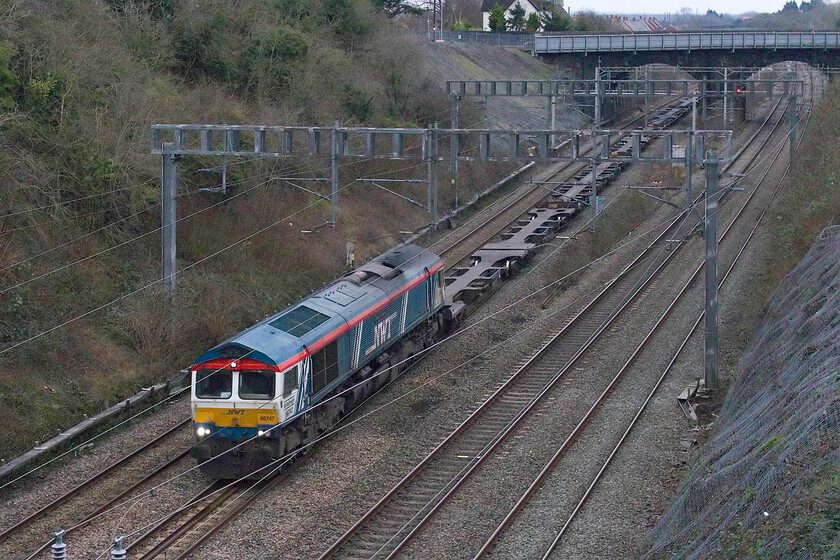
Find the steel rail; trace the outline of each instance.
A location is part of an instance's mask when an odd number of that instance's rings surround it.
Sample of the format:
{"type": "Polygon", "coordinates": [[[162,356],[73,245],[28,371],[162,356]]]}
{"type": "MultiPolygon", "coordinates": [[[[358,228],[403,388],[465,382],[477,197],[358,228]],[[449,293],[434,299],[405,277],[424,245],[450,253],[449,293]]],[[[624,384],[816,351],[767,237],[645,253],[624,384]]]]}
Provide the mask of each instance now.
{"type": "Polygon", "coordinates": [[[181,513],[192,508],[215,493],[225,488],[223,484],[217,480],[212,483],[201,490],[191,498],[182,506],[168,515],[156,521],[141,535],[127,546],[125,546],[126,551],[130,552],[140,547],[150,540],[160,528],[174,519],[181,513]]]}
{"type": "Polygon", "coordinates": [[[460,435],[492,404],[505,393],[508,389],[528,368],[529,364],[533,364],[549,350],[561,336],[578,324],[584,316],[594,308],[616,284],[620,280],[625,277],[643,261],[658,244],[672,233],[671,228],[678,224],[685,211],[671,221],[669,226],[618,275],[609,283],[574,317],[544,344],[532,358],[508,379],[472,413],[389,492],[378,502],[323,554],[320,558],[326,558],[336,553],[355,532],[378,512],[393,496],[409,482],[430,462],[439,455],[442,449],[450,444],[460,435]]]}
{"type": "MultiPolygon", "coordinates": [[[[676,247],[672,253],[666,258],[654,272],[650,274],[624,302],[590,338],[556,377],[522,410],[518,413],[514,419],[477,454],[478,458],[455,475],[456,480],[453,485],[452,480],[448,483],[424,506],[398,530],[395,536],[400,535],[409,524],[415,521],[418,516],[434,501],[434,505],[425,514],[391,551],[386,558],[392,558],[425,524],[442,505],[479,465],[504,439],[550,389],[553,384],[579,359],[597,337],[608,328],[611,323],[619,314],[647,284],[661,267],[665,265],[676,252],[676,247]],[[441,491],[446,493],[441,497],[441,491]]],[[[349,540],[355,530],[360,528],[372,515],[376,511],[401,487],[405,485],[410,477],[426,462],[441,449],[446,442],[443,443],[413,471],[403,479],[398,486],[385,497],[331,548],[320,557],[325,558],[339,551],[349,540]]],[[[382,545],[371,557],[375,557],[393,541],[394,535],[382,545]]],[[[473,413],[472,418],[489,403],[498,392],[473,413]]],[[[529,366],[537,358],[535,357],[526,364],[516,375],[529,366]]],[[[660,236],[662,237],[669,233],[670,228],[660,236]]],[[[462,424],[456,431],[461,431],[462,424]]],[[[775,112],[777,104],[771,114],[775,112]]],[[[538,355],[542,353],[542,348],[538,355]]],[[[651,247],[657,243],[654,242],[651,247]]]]}
{"type": "MultiPolygon", "coordinates": [[[[656,383],[606,460],[569,517],[543,556],[543,560],[547,559],[559,543],[563,536],[601,478],[616,454],[629,435],[638,420],[675,363],[705,317],[705,311],[702,311],[665,368],[656,383]]],[[[723,277],[720,281],[718,287],[722,287],[733,271],[767,213],[780,188],[791,169],[791,162],[788,162],[782,175],[775,187],[774,191],[734,258],[723,277]]],[[[691,278],[680,293],[679,298],[687,290],[689,286],[698,276],[702,266],[698,266],[691,278]]],[[[783,146],[779,151],[759,182],[763,182],[775,162],[782,152],[783,146]]],[[[797,146],[801,145],[811,116],[811,112],[808,108],[808,118],[803,129],[803,133],[798,140],[797,146]]],[[[734,222],[722,233],[721,239],[725,238],[734,222]]],[[[746,206],[746,201],[736,218],[746,206]]],[[[811,86],[811,95],[813,100],[813,86],[811,86]]]]}
{"type": "Polygon", "coordinates": [[[653,271],[645,274],[645,280],[636,286],[630,294],[625,296],[618,308],[614,309],[607,321],[600,326],[574,355],[571,359],[556,375],[517,415],[493,441],[479,454],[479,458],[471,464],[469,468],[434,506],[415,526],[392,551],[385,560],[391,560],[446,502],[454,493],[497,447],[507,440],[507,436],[512,433],[522,420],[528,416],[563,377],[586,353],[590,348],[621,314],[648,285],[651,280],[663,269],[677,252],[678,245],[667,256],[653,271]]]}
{"type": "MultiPolygon", "coordinates": [[[[291,469],[285,467],[304,454],[302,450],[286,459],[257,482],[242,479],[232,482],[217,480],[206,487],[180,507],[164,517],[156,521],[139,537],[129,545],[125,547],[127,551],[135,550],[150,541],[162,528],[176,520],[179,516],[184,517],[200,503],[218,493],[211,503],[200,508],[198,512],[168,535],[140,558],[147,560],[164,553],[166,558],[170,557],[169,552],[184,536],[230,504],[240,501],[240,505],[233,509],[208,531],[183,549],[176,558],[186,558],[215,533],[234,519],[260,496],[290,475],[291,469]],[[274,474],[282,468],[281,474],[274,474]],[[232,496],[242,490],[236,497],[232,496]]],[[[254,472],[260,472],[270,467],[264,467],[254,472]]]]}
{"type": "MultiPolygon", "coordinates": [[[[543,556],[542,560],[547,560],[558,544],[580,510],[586,502],[597,484],[601,479],[613,459],[627,438],[660,386],[705,317],[705,310],[700,314],[674,354],[654,386],[606,460],[590,484],[585,493],[568,518],[543,556]]],[[[743,254],[764,217],[776,193],[774,192],[749,234],[740,248],[725,274],[719,283],[718,288],[723,286],[743,254]]],[[[699,266],[695,271],[692,277],[683,288],[679,295],[681,297],[698,275],[703,266],[699,266]]],[[[791,167],[789,164],[777,186],[776,191],[791,167]]]]}
{"type": "Polygon", "coordinates": [[[220,531],[252,504],[261,496],[273,488],[286,477],[291,471],[285,468],[282,474],[273,476],[268,479],[255,490],[253,488],[249,489],[250,495],[241,501],[237,507],[212,527],[206,531],[195,541],[183,550],[174,560],[185,560],[192,557],[192,554],[215,534],[220,531]]]}
{"type": "MultiPolygon", "coordinates": [[[[139,482],[88,516],[82,521],[67,530],[68,532],[76,530],[84,526],[94,517],[106,510],[118,500],[123,497],[174,461],[183,457],[186,451],[139,482]]],[[[497,212],[496,216],[491,217],[474,230],[469,233],[467,237],[453,244],[445,250],[450,250],[472,236],[499,215],[505,212],[542,186],[542,182],[538,182],[536,186],[497,212]]],[[[71,496],[73,491],[71,491],[30,517],[0,534],[0,543],[9,534],[24,524],[35,519],[35,517],[55,507],[71,496]]],[[[152,442],[137,450],[131,455],[119,461],[107,469],[96,475],[75,489],[75,491],[81,490],[83,486],[93,482],[105,475],[136,454],[140,453],[150,446],[152,442]]],[[[556,176],[576,164],[569,162],[551,176],[556,176]]],[[[32,554],[27,560],[36,556],[49,546],[49,541],[32,554]]],[[[669,100],[656,107],[657,110],[673,104],[675,100],[669,100]]],[[[515,219],[492,235],[496,235],[518,219],[519,215],[515,219]]],[[[636,117],[627,122],[630,124],[641,119],[641,117],[636,117]]],[[[186,420],[175,428],[181,427],[190,421],[186,420]]],[[[577,167],[583,168],[586,164],[584,163],[577,167]]],[[[172,518],[168,517],[165,522],[172,518]]],[[[136,546],[137,542],[131,545],[136,546]]]]}
{"type": "Polygon", "coordinates": [[[183,536],[214,513],[231,499],[239,490],[238,483],[227,488],[214,498],[207,504],[199,508],[197,512],[189,519],[152,548],[152,549],[139,557],[139,560],[152,560],[162,553],[166,551],[183,536]]]}
{"type": "MultiPolygon", "coordinates": [[[[510,194],[511,200],[500,209],[493,210],[491,205],[479,212],[473,219],[479,218],[487,212],[495,212],[477,225],[471,223],[472,219],[460,227],[474,227],[464,238],[455,241],[438,252],[441,257],[445,256],[457,247],[463,244],[515,206],[523,202],[533,194],[543,188],[545,183],[561,174],[568,173],[568,177],[586,168],[591,162],[570,162],[561,165],[560,168],[550,173],[547,179],[535,182],[533,188],[527,189],[520,193],[514,192],[510,194]]],[[[516,222],[522,216],[518,213],[515,218],[500,226],[491,234],[484,238],[489,239],[499,234],[516,222]]],[[[665,101],[653,109],[657,111],[676,103],[679,99],[665,101]]],[[[626,121],[625,126],[640,120],[644,117],[640,116],[626,121]]],[[[449,264],[451,268],[469,255],[460,256],[455,262],[449,264]]],[[[448,235],[431,244],[428,248],[432,248],[446,239],[448,235]]],[[[534,200],[531,205],[537,204],[546,197],[542,196],[534,200]]],[[[591,146],[583,153],[589,153],[595,149],[591,146]]],[[[620,138],[614,142],[620,142],[620,138]]]]}
{"type": "MultiPolygon", "coordinates": [[[[522,370],[516,373],[477,409],[440,444],[371,509],[328,550],[320,558],[326,558],[336,553],[362,525],[370,519],[403,487],[427,464],[439,453],[442,448],[452,442],[456,436],[460,435],[478,414],[484,411],[512,382],[522,370]]],[[[583,314],[589,309],[589,305],[569,323],[557,336],[561,334],[583,314]]],[[[589,304],[593,305],[610,288],[608,287],[589,304]]],[[[654,245],[663,238],[671,231],[667,230],[650,246],[654,245]]],[[[542,354],[552,342],[548,342],[533,359],[542,354]]],[[[628,268],[628,270],[634,266],[635,260],[628,268]]],[[[672,224],[676,223],[680,216],[678,216],[672,224]]],[[[778,106],[778,102],[774,109],[778,106]]]]}
{"type": "MultiPolygon", "coordinates": [[[[132,485],[92,513],[88,515],[81,521],[65,530],[65,536],[87,525],[97,517],[112,508],[117,506],[119,501],[145,483],[184,458],[188,453],[190,449],[186,449],[159,466],[154,470],[143,477],[143,479],[132,485]]],[[[28,556],[26,560],[31,560],[44,551],[54,542],[50,540],[28,556]]]]}
{"type": "Polygon", "coordinates": [[[105,477],[133,458],[141,454],[190,422],[189,420],[184,420],[168,430],[92,476],[41,508],[10,527],[0,532],[0,543],[4,542],[11,534],[18,531],[35,520],[58,507],[93,483],[105,477]]]}
{"type": "MultiPolygon", "coordinates": [[[[731,161],[723,167],[723,172],[728,172],[737,162],[743,155],[762,131],[780,105],[782,98],[779,98],[762,123],[738,151],[733,156],[731,161]]],[[[559,292],[561,287],[560,283],[540,302],[543,309],[547,308],[559,292]]],[[[695,199],[692,207],[703,199],[702,191],[695,199]]],[[[750,161],[754,161],[755,155],[750,161]]],[[[781,119],[776,123],[781,122],[781,119]]],[[[772,137],[772,130],[770,135],[772,137]]]]}
{"type": "MultiPolygon", "coordinates": [[[[475,560],[483,556],[495,542],[499,536],[513,518],[541,485],[546,476],[551,472],[556,463],[623,376],[650,341],[697,278],[703,267],[702,260],[692,275],[634,351],[617,372],[609,384],[591,406],[510,511],[474,557],[475,560]]],[[[611,454],[606,463],[587,490],[582,500],[578,504],[543,558],[548,557],[579,510],[590,494],[595,485],[631,429],[653,395],[651,392],[622,438],[611,454]]],[[[780,147],[758,184],[741,206],[720,238],[722,242],[744,211],[757,192],[759,187],[777,160],[782,150],[780,147]]],[[[664,378],[664,374],[655,385],[654,392],[664,378]]],[[[771,114],[775,114],[778,103],[771,114]]],[[[775,124],[768,139],[776,128],[775,124]]],[[[766,139],[761,146],[766,146],[766,139]]],[[[699,318],[692,331],[699,323],[699,318]]],[[[781,117],[777,122],[781,122],[781,117]]],[[[750,161],[754,161],[754,156],[750,161]]]]}
{"type": "MultiPolygon", "coordinates": [[[[491,446],[482,451],[479,460],[472,464],[467,472],[426,515],[397,546],[385,559],[389,560],[416,534],[462,483],[504,439],[510,431],[514,429],[521,419],[525,417],[543,396],[548,393],[554,384],[564,372],[569,370],[591,345],[600,334],[607,330],[611,323],[625,307],[631,303],[636,294],[640,293],[654,277],[668,262],[676,252],[676,248],[647,278],[620,307],[610,319],[608,323],[604,324],[580,350],[558,375],[520,414],[506,429],[491,446]]],[[[652,335],[650,334],[642,342],[604,392],[599,400],[603,398],[611,389],[618,379],[633,361],[652,335]]],[[[779,122],[783,120],[784,112],[772,129],[770,135],[762,142],[761,147],[765,146],[779,122]]],[[[761,128],[763,128],[778,108],[780,103],[776,103],[766,120],[762,123],[761,128]]],[[[748,143],[752,142],[759,134],[755,133],[750,139],[748,143]]],[[[654,327],[655,331],[664,317],[654,327]]],[[[756,156],[749,160],[748,165],[753,161],[756,156]]],[[[752,191],[750,198],[756,193],[752,191]]],[[[593,408],[597,406],[597,401],[593,408]]]]}

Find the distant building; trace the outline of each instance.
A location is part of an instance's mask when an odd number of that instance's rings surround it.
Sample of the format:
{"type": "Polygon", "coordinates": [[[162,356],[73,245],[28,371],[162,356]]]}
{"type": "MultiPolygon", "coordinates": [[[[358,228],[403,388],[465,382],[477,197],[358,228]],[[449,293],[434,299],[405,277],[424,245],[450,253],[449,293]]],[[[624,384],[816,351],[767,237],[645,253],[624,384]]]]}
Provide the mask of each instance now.
{"type": "Polygon", "coordinates": [[[627,16],[611,15],[606,18],[621,25],[622,29],[625,31],[634,33],[639,32],[660,32],[667,31],[671,28],[662,24],[655,17],[639,16],[627,16]]]}
{"type": "Polygon", "coordinates": [[[562,0],[547,2],[540,0],[483,0],[481,8],[482,16],[482,29],[485,31],[490,31],[489,21],[490,11],[495,4],[499,4],[504,8],[506,19],[510,19],[512,10],[518,1],[525,11],[525,20],[527,20],[531,13],[536,13],[541,16],[547,9],[547,3],[563,10],[564,1],[562,0]]]}

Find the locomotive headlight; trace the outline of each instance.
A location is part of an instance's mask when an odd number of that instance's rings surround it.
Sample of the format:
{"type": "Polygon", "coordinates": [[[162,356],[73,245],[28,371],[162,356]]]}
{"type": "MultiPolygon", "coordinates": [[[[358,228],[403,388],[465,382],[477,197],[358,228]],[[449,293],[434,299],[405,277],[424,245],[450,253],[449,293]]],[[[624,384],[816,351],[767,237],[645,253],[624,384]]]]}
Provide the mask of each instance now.
{"type": "Polygon", "coordinates": [[[257,435],[260,437],[264,436],[266,432],[263,430],[258,430],[257,435]]]}
{"type": "Polygon", "coordinates": [[[198,437],[204,437],[210,434],[210,429],[202,426],[201,426],[197,428],[197,433],[198,437]]]}

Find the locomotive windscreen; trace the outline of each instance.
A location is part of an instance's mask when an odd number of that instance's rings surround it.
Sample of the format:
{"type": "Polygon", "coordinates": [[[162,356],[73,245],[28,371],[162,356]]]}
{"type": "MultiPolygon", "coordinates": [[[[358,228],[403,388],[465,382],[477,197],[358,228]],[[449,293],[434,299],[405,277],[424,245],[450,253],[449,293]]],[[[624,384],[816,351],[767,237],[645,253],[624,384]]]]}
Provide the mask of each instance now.
{"type": "Polygon", "coordinates": [[[195,389],[196,397],[200,398],[223,399],[230,398],[232,393],[232,372],[225,370],[200,369],[196,371],[195,376],[196,380],[195,389]]]}
{"type": "Polygon", "coordinates": [[[275,383],[276,377],[275,372],[267,370],[242,370],[239,374],[239,397],[243,399],[262,400],[269,400],[275,397],[275,383]]]}

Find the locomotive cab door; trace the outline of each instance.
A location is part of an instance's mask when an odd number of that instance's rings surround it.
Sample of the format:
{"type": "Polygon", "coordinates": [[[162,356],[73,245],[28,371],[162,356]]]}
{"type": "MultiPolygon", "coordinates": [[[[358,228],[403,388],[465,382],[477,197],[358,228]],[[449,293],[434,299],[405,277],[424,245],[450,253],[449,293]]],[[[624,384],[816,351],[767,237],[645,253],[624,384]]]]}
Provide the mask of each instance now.
{"type": "Polygon", "coordinates": [[[300,387],[300,364],[296,364],[282,373],[282,403],[283,417],[284,421],[288,419],[299,411],[297,404],[300,387]]]}
{"type": "Polygon", "coordinates": [[[426,284],[426,301],[427,305],[426,309],[428,310],[434,307],[434,275],[431,274],[428,268],[424,268],[424,271],[427,277],[426,284]]]}

